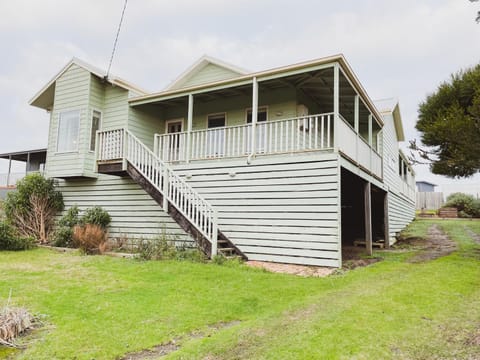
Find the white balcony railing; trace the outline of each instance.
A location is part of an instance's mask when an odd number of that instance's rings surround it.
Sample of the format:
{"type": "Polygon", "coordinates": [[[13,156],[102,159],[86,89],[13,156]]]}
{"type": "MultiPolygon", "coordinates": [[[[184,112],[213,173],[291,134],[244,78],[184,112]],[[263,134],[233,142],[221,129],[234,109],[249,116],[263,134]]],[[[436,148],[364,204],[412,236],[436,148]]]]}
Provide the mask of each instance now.
{"type": "MultiPolygon", "coordinates": [[[[191,147],[186,146],[188,133],[183,132],[168,134],[155,134],[155,140],[154,151],[157,156],[167,162],[219,158],[248,156],[252,153],[253,133],[252,124],[216,128],[192,131],[190,135],[191,147]]],[[[327,113],[289,119],[257,123],[255,139],[255,151],[256,155],[267,154],[302,152],[312,150],[328,149],[333,147],[333,113],[327,113]]]]}
{"type": "Polygon", "coordinates": [[[383,170],[382,159],[381,155],[366,142],[346,121],[340,118],[337,124],[338,138],[338,148],[343,154],[380,178],[382,177],[383,170]]]}

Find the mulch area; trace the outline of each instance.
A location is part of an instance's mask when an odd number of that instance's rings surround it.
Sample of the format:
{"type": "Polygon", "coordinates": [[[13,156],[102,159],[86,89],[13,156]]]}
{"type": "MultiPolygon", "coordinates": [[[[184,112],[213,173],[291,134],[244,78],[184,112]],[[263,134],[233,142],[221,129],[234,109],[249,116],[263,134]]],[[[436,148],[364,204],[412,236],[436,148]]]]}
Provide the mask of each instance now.
{"type": "Polygon", "coordinates": [[[329,275],[333,273],[336,269],[334,268],[313,266],[299,265],[289,264],[275,263],[259,261],[247,261],[246,264],[252,267],[261,268],[271,272],[280,273],[290,274],[305,277],[324,277],[329,275]]]}

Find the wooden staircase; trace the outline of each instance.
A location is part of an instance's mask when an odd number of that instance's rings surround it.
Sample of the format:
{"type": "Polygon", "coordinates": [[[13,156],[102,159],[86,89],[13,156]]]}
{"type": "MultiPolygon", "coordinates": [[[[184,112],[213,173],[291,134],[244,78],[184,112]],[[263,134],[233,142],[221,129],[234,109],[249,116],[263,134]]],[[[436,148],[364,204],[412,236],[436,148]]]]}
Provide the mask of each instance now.
{"type": "Polygon", "coordinates": [[[184,231],[190,234],[202,251],[211,258],[217,254],[230,258],[238,257],[248,259],[218,228],[217,221],[217,212],[207,201],[182,178],[178,176],[170,166],[161,160],[131,133],[126,128],[108,131],[97,132],[97,168],[99,173],[122,176],[128,175],[148,193],[177,223],[184,231]]]}

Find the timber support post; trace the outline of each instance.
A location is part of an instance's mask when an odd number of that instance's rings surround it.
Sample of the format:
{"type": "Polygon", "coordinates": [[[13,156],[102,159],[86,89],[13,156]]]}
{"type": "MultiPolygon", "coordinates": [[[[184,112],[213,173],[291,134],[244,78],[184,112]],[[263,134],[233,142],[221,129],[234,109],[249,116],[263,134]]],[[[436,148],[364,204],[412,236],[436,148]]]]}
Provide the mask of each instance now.
{"type": "Polygon", "coordinates": [[[364,194],[365,216],[365,241],[367,254],[370,256],[373,254],[372,243],[372,230],[371,207],[371,183],[367,182],[364,186],[364,194]]]}

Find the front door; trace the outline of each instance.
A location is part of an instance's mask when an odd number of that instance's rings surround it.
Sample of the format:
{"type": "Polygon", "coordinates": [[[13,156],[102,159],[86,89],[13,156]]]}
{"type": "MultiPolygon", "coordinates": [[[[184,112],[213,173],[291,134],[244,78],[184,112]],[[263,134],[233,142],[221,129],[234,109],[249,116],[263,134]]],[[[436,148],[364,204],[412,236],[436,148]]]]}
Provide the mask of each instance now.
{"type": "Polygon", "coordinates": [[[185,135],[186,134],[182,133],[183,129],[183,119],[179,119],[175,120],[170,120],[166,122],[166,133],[171,135],[167,137],[166,148],[164,154],[164,159],[167,159],[167,161],[179,161],[183,160],[183,153],[182,149],[185,149],[185,135]]]}

